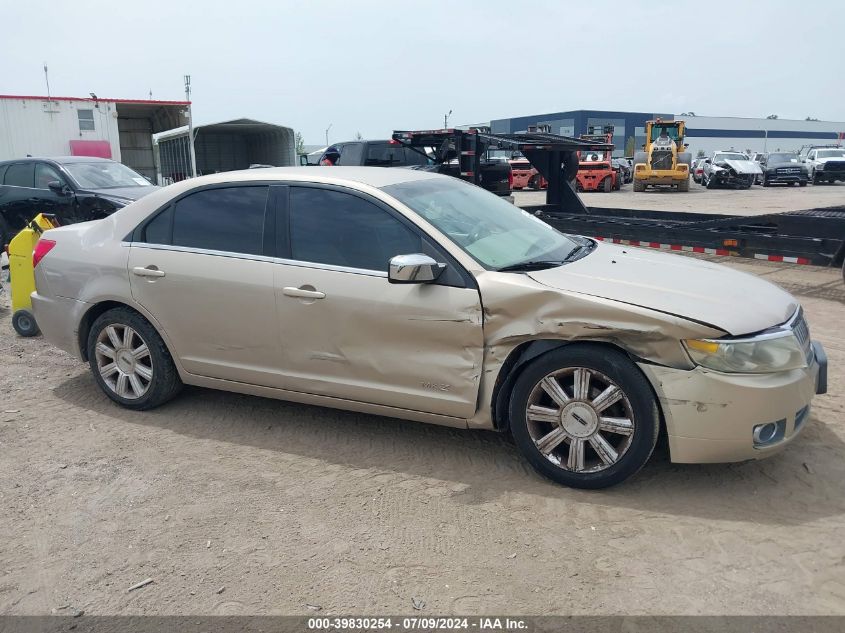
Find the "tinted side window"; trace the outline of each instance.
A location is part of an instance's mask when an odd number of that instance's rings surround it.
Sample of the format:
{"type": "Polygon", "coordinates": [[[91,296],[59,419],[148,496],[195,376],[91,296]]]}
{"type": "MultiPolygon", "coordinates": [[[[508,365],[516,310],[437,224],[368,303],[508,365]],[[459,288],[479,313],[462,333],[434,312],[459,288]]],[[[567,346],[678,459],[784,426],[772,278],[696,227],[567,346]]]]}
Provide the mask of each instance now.
{"type": "Polygon", "coordinates": [[[296,260],[386,272],[389,260],[396,255],[422,252],[422,241],[421,236],[379,207],[359,197],[345,193],[316,188],[292,187],[290,197],[290,237],[292,258],[296,260]]]}
{"type": "Polygon", "coordinates": [[[158,214],[152,221],[148,222],[144,230],[142,241],[152,244],[158,244],[169,245],[171,241],[173,214],[173,206],[171,205],[164,211],[158,214]]]}
{"type": "Polygon", "coordinates": [[[10,165],[7,170],[4,179],[4,184],[10,186],[27,187],[32,189],[34,180],[33,177],[34,167],[34,163],[20,163],[10,165]]]}
{"type": "Polygon", "coordinates": [[[64,178],[50,165],[43,163],[38,163],[35,167],[35,188],[48,189],[48,182],[58,181],[64,184],[64,178]]]}
{"type": "Polygon", "coordinates": [[[7,165],[0,165],[0,184],[2,184],[7,167],[7,165]]]}
{"type": "Polygon", "coordinates": [[[425,157],[397,143],[368,143],[366,157],[363,164],[366,166],[386,166],[409,165],[422,165],[427,163],[425,157]]]}
{"type": "Polygon", "coordinates": [[[344,145],[339,159],[337,164],[341,166],[345,165],[350,166],[357,166],[362,164],[363,143],[350,143],[344,145]]]}
{"type": "MultiPolygon", "coordinates": [[[[249,254],[262,254],[264,220],[269,187],[264,186],[207,189],[191,194],[179,200],[175,205],[171,241],[172,245],[249,254]]],[[[161,236],[164,226],[153,228],[154,235],[161,236]]]]}

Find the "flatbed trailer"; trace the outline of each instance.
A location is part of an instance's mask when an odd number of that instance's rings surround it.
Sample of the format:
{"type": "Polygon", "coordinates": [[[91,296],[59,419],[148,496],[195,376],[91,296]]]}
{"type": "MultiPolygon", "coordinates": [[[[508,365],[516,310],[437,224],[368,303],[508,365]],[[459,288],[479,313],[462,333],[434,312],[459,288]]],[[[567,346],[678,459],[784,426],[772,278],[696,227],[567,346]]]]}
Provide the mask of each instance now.
{"type": "Polygon", "coordinates": [[[621,208],[586,208],[575,190],[574,180],[578,167],[577,151],[603,151],[613,146],[547,133],[493,134],[484,130],[432,130],[428,131],[394,133],[394,139],[402,141],[397,135],[433,146],[451,139],[460,153],[462,177],[473,181],[478,152],[488,149],[511,149],[520,151],[548,182],[545,204],[522,207],[561,231],[626,244],[680,251],[690,251],[830,267],[842,267],[845,279],[845,206],[776,213],[754,216],[634,210],[621,208]]]}

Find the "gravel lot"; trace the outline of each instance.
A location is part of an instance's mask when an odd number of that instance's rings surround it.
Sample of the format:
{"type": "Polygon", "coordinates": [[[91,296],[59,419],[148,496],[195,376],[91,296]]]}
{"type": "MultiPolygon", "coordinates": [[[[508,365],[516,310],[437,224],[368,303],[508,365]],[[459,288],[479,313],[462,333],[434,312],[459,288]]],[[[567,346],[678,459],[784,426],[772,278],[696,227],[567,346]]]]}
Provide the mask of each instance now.
{"type": "MultiPolygon", "coordinates": [[[[632,184],[624,185],[621,190],[609,193],[593,192],[580,194],[587,207],[608,207],[651,210],[684,211],[703,213],[724,213],[742,215],[752,215],[845,205],[845,182],[832,185],[810,185],[805,187],[776,185],[770,187],[754,186],[750,190],[716,189],[709,190],[691,181],[689,192],[683,193],[667,189],[658,190],[650,189],[645,192],[634,193],[632,184]]],[[[520,206],[545,204],[545,192],[524,191],[514,193],[516,204],[520,206]]]]}
{"type": "MultiPolygon", "coordinates": [[[[659,454],[633,481],[608,491],[586,492],[558,487],[533,474],[507,439],[493,433],[461,431],[201,389],[188,389],[175,401],[153,412],[135,413],[117,408],[100,393],[84,367],[39,339],[19,339],[10,328],[8,294],[0,296],[0,615],[83,611],[87,614],[310,614],[424,614],[845,614],[845,334],[845,292],[840,271],[733,259],[727,265],[761,275],[801,297],[815,337],[825,344],[830,358],[830,394],[817,398],[807,431],[786,453],[766,461],[734,465],[674,466],[659,454]],[[128,593],[129,586],[149,578],[153,583],[128,593]]],[[[672,195],[673,200],[703,197],[672,195]]]]}

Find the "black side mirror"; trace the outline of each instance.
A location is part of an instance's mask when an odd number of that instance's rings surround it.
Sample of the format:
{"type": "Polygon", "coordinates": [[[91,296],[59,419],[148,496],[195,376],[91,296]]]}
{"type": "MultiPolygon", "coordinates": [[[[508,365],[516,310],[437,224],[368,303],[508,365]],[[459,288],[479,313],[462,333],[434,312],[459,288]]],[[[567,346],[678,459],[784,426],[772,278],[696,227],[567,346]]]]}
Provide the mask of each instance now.
{"type": "Polygon", "coordinates": [[[52,191],[58,195],[69,195],[70,191],[69,187],[60,181],[55,180],[47,183],[48,188],[52,191]]]}

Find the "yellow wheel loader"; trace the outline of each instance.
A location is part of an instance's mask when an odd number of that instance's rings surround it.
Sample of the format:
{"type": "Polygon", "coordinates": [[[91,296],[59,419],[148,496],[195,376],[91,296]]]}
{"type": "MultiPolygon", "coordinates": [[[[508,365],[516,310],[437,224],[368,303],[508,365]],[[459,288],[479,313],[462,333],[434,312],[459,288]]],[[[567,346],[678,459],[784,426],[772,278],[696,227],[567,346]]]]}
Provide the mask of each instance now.
{"type": "Polygon", "coordinates": [[[633,188],[635,192],[644,192],[649,186],[675,188],[679,191],[688,191],[692,154],[685,151],[688,145],[684,143],[685,125],[683,121],[665,121],[658,119],[646,122],[646,142],[643,146],[644,151],[636,152],[634,158],[633,188]]]}

